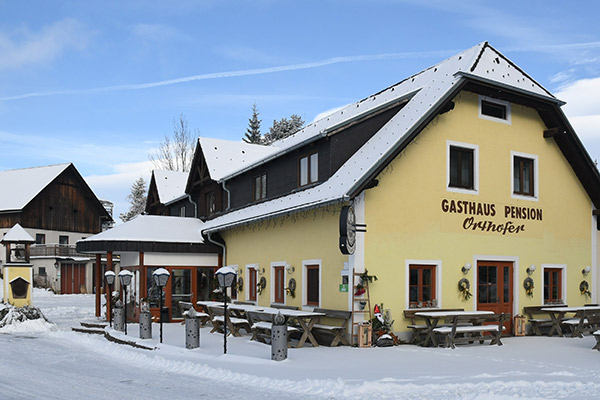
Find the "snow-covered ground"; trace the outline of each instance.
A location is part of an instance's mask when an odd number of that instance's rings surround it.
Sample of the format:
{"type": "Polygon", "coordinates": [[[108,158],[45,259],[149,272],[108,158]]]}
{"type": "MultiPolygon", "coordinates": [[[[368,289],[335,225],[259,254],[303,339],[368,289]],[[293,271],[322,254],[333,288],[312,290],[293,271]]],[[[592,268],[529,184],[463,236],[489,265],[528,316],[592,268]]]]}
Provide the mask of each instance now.
{"type": "MultiPolygon", "coordinates": [[[[279,362],[271,361],[270,346],[248,340],[250,335],[228,339],[228,354],[223,356],[223,335],[209,333],[209,328],[201,329],[200,349],[186,350],[183,324],[164,324],[164,344],[158,343],[159,326],[153,325],[153,339],[140,341],[138,324],[128,324],[128,338],[157,349],[150,351],[112,343],[100,336],[72,332],[70,328],[85,320],[94,321],[94,295],[54,295],[50,292],[34,290],[34,302],[54,324],[31,322],[0,329],[0,399],[100,399],[113,398],[142,399],[184,399],[201,397],[253,399],[300,398],[353,399],[357,398],[456,399],[560,399],[564,398],[595,399],[600,398],[600,352],[593,350],[594,338],[523,337],[505,338],[503,346],[476,345],[460,346],[455,349],[425,348],[409,345],[386,348],[359,349],[350,347],[289,349],[287,361],[279,362]]],[[[115,332],[121,339],[126,336],[115,332]]]]}

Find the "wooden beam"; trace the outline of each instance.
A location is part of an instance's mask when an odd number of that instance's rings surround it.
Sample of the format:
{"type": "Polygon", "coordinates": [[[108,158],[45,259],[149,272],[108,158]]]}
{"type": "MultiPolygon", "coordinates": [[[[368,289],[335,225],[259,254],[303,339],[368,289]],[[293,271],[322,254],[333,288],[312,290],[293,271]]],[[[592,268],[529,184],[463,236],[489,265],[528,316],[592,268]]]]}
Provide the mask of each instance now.
{"type": "Polygon", "coordinates": [[[101,285],[102,280],[101,275],[101,254],[97,253],[96,256],[94,272],[95,272],[95,294],[96,294],[95,298],[96,302],[95,307],[95,313],[96,317],[100,317],[101,313],[101,285]]]}
{"type": "Polygon", "coordinates": [[[555,137],[559,135],[561,135],[565,133],[565,131],[563,128],[559,127],[555,127],[543,131],[543,137],[546,138],[550,138],[555,137]]]}

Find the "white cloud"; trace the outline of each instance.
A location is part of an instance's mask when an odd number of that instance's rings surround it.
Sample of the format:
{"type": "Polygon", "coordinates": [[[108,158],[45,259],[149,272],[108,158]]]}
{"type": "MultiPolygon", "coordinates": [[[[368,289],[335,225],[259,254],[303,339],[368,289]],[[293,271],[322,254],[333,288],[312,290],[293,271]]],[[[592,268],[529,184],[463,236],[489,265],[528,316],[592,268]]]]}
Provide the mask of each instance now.
{"type": "Polygon", "coordinates": [[[73,19],[65,19],[44,27],[37,32],[33,32],[25,28],[15,32],[0,31],[0,69],[18,68],[30,65],[42,64],[51,61],[69,49],[81,50],[85,48],[92,33],[84,25],[73,19]]]}
{"type": "Polygon", "coordinates": [[[170,26],[162,24],[153,24],[139,23],[133,26],[132,31],[135,36],[146,41],[159,42],[163,42],[171,40],[175,40],[188,39],[189,37],[178,30],[170,26]]]}

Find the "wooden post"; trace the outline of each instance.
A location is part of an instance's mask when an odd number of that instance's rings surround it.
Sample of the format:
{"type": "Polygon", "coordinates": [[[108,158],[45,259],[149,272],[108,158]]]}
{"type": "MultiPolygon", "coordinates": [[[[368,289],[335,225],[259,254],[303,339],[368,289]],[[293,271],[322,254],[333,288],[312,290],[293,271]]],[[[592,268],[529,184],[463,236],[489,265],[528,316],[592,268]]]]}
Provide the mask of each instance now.
{"type": "Polygon", "coordinates": [[[101,290],[102,284],[101,286],[102,281],[101,272],[101,256],[98,252],[96,255],[95,270],[95,290],[96,308],[95,306],[96,313],[96,317],[100,317],[101,313],[101,290]]]}
{"type": "MultiPolygon", "coordinates": [[[[112,310],[112,291],[110,287],[109,288],[107,294],[107,314],[106,312],[107,320],[110,321],[111,320],[112,310]]],[[[113,269],[113,262],[112,255],[113,257],[112,251],[108,251],[110,252],[107,252],[107,258],[106,271],[112,271],[113,269]]],[[[112,285],[116,285],[118,279],[115,275],[115,283],[112,285]]]]}

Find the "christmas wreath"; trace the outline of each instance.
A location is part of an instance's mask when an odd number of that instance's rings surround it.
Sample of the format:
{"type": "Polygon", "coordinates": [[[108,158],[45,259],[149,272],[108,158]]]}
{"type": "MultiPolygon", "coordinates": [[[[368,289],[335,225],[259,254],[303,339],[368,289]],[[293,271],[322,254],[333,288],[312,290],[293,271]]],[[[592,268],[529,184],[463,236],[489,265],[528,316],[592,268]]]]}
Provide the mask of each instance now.
{"type": "Polygon", "coordinates": [[[257,294],[260,295],[261,295],[263,290],[266,286],[266,279],[265,277],[261,277],[261,278],[257,284],[257,294]]]}
{"type": "Polygon", "coordinates": [[[529,297],[533,297],[534,282],[532,278],[530,277],[528,277],[524,280],[523,284],[524,290],[525,288],[526,293],[529,297]]]}
{"type": "Polygon", "coordinates": [[[294,278],[291,278],[288,283],[288,287],[285,288],[286,294],[290,295],[293,298],[295,298],[296,282],[294,278]]]}
{"type": "Polygon", "coordinates": [[[589,285],[587,281],[582,281],[580,284],[579,288],[582,295],[586,295],[590,297],[591,297],[591,293],[589,290],[589,285]]]}
{"type": "Polygon", "coordinates": [[[463,278],[459,280],[458,285],[458,289],[459,291],[462,295],[464,300],[469,300],[472,296],[472,294],[469,289],[470,289],[470,283],[468,279],[467,278],[463,278]]]}

